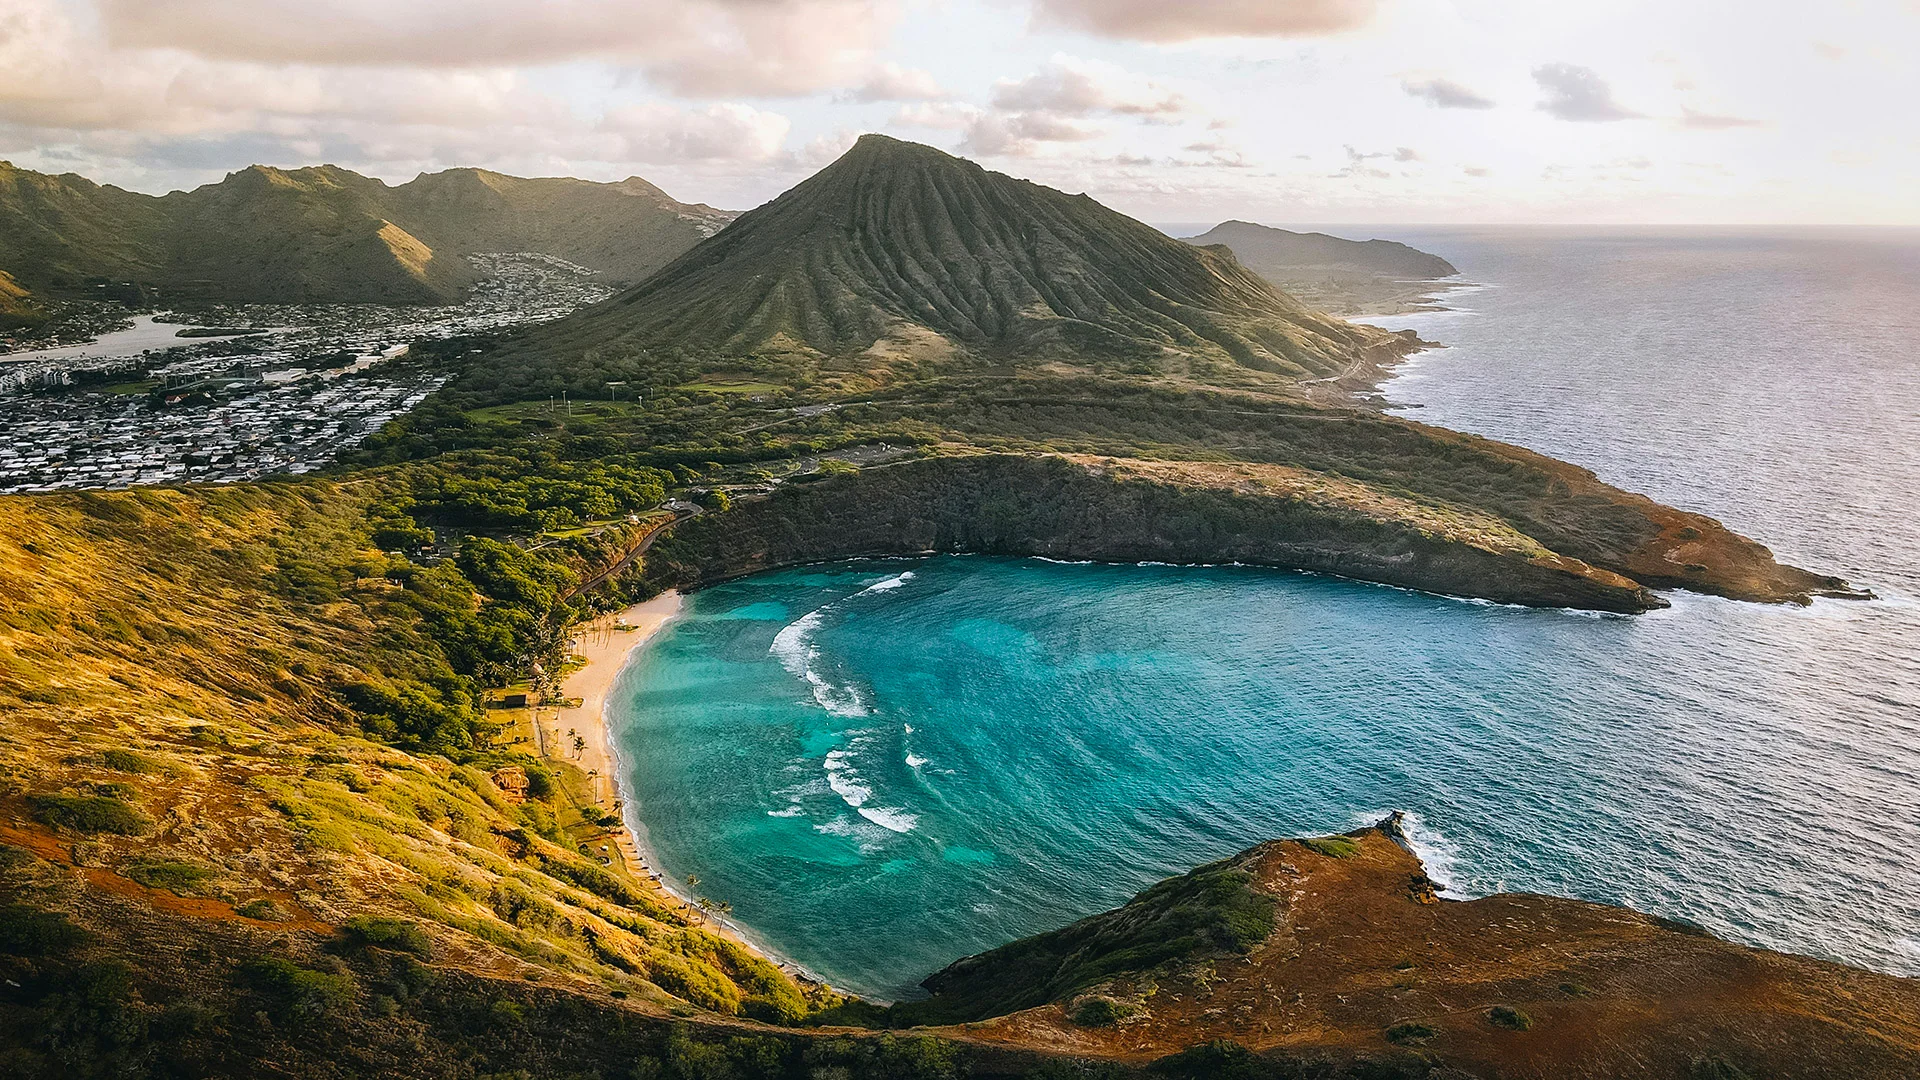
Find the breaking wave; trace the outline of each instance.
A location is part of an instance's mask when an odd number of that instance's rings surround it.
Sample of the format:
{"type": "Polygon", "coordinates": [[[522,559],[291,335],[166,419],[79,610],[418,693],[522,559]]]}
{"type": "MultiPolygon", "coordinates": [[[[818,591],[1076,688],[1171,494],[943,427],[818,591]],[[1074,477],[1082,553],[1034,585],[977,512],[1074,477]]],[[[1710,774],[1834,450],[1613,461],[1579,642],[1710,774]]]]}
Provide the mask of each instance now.
{"type": "Polygon", "coordinates": [[[890,591],[900,587],[915,576],[911,570],[878,581],[853,595],[815,609],[779,630],[768,650],[790,674],[806,683],[816,703],[828,713],[845,718],[860,718],[871,714],[872,707],[864,692],[855,685],[838,685],[821,673],[818,666],[820,652],[813,639],[827,613],[849,600],[869,594],[890,591]]]}

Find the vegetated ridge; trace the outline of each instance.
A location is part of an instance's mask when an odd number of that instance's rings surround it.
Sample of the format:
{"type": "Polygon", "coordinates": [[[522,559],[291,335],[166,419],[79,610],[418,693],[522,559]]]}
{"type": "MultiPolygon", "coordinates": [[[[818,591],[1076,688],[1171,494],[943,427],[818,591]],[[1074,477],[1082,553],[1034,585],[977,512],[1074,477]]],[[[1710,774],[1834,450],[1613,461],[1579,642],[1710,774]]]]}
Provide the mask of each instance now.
{"type": "Polygon", "coordinates": [[[1407,279],[1437,279],[1455,275],[1459,271],[1444,258],[1392,241],[1377,239],[1354,241],[1316,232],[1302,233],[1232,219],[1186,241],[1197,246],[1225,245],[1244,265],[1272,281],[1319,272],[1392,276],[1407,279]]]}
{"type": "Polygon", "coordinates": [[[539,345],[548,350],[641,350],[689,359],[757,358],[872,364],[954,359],[1131,363],[1149,369],[1222,362],[1303,379],[1344,370],[1363,349],[1392,346],[1393,336],[1313,313],[1222,253],[1191,248],[1081,195],[1071,195],[998,173],[927,147],[869,134],[832,165],[755,211],[627,293],[556,328],[539,345]]]}
{"type": "Polygon", "coordinates": [[[1441,257],[1396,242],[1378,239],[1355,241],[1320,233],[1301,233],[1240,221],[1228,221],[1186,242],[1197,245],[1226,247],[1251,269],[1269,281],[1317,307],[1349,314],[1386,314],[1432,307],[1432,294],[1443,286],[1436,283],[1459,273],[1453,265],[1441,257]]]}
{"type": "Polygon", "coordinates": [[[506,344],[480,359],[441,400],[467,408],[558,396],[612,398],[621,386],[700,387],[751,378],[760,389],[699,430],[653,428],[643,409],[603,428],[665,455],[676,440],[708,444],[698,463],[780,461],[809,429],[908,447],[938,463],[835,485],[831,497],[778,488],[729,525],[699,524],[668,545],[688,584],[792,561],[937,549],[1211,562],[1238,559],[1509,602],[1633,612],[1666,604],[1649,589],[1679,587],[1756,600],[1805,602],[1816,594],[1852,595],[1843,581],[1776,564],[1767,550],[1711,521],[1605,485],[1588,472],[1528,451],[1358,409],[1353,395],[1419,342],[1311,312],[1226,257],[1182,243],[1087,199],[1003,176],[929,148],[868,135],[832,165],[620,296],[506,344]],[[981,451],[1107,457],[1109,464],[1021,470],[968,459],[981,451]],[[1163,513],[1142,518],[1121,510],[1149,486],[1170,500],[1163,513]],[[1022,498],[1070,474],[1081,477],[1065,502],[1022,498]],[[997,468],[1005,490],[975,489],[979,470],[997,468]]]}
{"type": "Polygon", "coordinates": [[[708,207],[678,203],[638,177],[610,185],[560,178],[522,179],[472,168],[425,175],[398,187],[330,165],[289,170],[254,165],[217,183],[155,197],[97,184],[73,174],[51,176],[0,163],[0,268],[32,290],[77,297],[91,284],[132,282],[168,300],[307,303],[360,302],[436,304],[456,301],[475,278],[464,256],[478,252],[539,251],[604,271],[615,281],[637,281],[721,228],[732,215],[708,207]]]}
{"type": "Polygon", "coordinates": [[[1397,813],[1378,825],[1339,836],[1273,841],[1150,887],[1123,907],[956,962],[924,981],[932,999],[896,1008],[895,1022],[963,1023],[969,1039],[1147,1062],[1175,1053],[1237,1075],[1282,1075],[1289,1060],[1379,1055],[1426,1061],[1449,1077],[1550,1076],[1615,1080],[1632,1077],[1896,1077],[1920,1068],[1920,982],[1732,944],[1685,924],[1584,901],[1504,892],[1463,902],[1444,899],[1409,849],[1397,813]]]}
{"type": "Polygon", "coordinates": [[[45,320],[45,315],[34,302],[30,293],[3,270],[0,270],[0,332],[37,326],[45,320]]]}

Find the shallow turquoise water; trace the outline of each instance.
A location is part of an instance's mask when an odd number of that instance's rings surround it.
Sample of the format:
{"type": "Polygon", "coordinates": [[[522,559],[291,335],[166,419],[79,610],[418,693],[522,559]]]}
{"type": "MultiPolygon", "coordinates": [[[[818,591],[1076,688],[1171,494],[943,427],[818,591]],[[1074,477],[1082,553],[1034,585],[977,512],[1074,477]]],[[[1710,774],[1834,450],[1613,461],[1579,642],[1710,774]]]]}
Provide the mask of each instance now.
{"type": "Polygon", "coordinates": [[[1789,609],[1675,594],[1675,609],[1633,619],[1502,608],[1296,574],[1233,568],[1115,567],[969,558],[836,565],[770,574],[708,590],[622,675],[611,709],[634,803],[666,872],[734,905],[734,919],[772,949],[850,989],[890,998],[952,959],[1116,904],[1149,882],[1270,836],[1348,829],[1397,808],[1414,812],[1431,869],[1460,896],[1513,888],[1617,902],[1696,921],[1734,939],[1920,975],[1920,379],[1910,345],[1920,304],[1920,247],[1806,236],[1592,237],[1479,230],[1408,238],[1495,287],[1457,301],[1468,314],[1420,317],[1422,332],[1456,347],[1423,357],[1389,395],[1428,406],[1420,418],[1476,430],[1568,457],[1640,490],[1715,514],[1799,562],[1876,588],[1883,601],[1789,609]]]}

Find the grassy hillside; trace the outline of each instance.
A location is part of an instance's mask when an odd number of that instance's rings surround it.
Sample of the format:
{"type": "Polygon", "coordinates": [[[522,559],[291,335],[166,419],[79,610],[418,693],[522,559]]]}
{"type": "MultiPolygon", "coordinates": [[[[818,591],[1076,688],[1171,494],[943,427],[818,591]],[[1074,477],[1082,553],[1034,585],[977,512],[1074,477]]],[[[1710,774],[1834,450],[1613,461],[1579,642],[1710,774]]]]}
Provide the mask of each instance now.
{"type": "Polygon", "coordinates": [[[37,326],[45,321],[46,315],[37,305],[29,292],[4,271],[0,271],[0,331],[7,331],[37,326]]]}
{"type": "Polygon", "coordinates": [[[960,362],[1092,362],[1154,373],[1226,365],[1300,378],[1346,369],[1366,349],[1392,343],[1390,336],[1312,313],[1229,259],[1182,244],[1095,202],[992,172],[926,147],[869,134],[836,163],[736,223],[626,294],[549,330],[530,354],[599,354],[606,365],[636,367],[655,359],[902,372],[960,362]]]}
{"type": "Polygon", "coordinates": [[[592,608],[593,596],[570,597],[569,585],[608,557],[589,546],[559,547],[541,558],[476,540],[459,558],[428,568],[389,559],[371,541],[390,505],[381,482],[306,484],[0,500],[0,841],[0,861],[35,869],[1,889],[12,916],[72,925],[125,956],[173,947],[150,939],[126,904],[211,922],[251,950],[231,964],[288,956],[307,965],[330,937],[357,935],[479,976],[535,978],[602,996],[615,991],[647,1009],[795,1022],[823,1000],[731,941],[706,932],[699,917],[644,880],[588,854],[606,810],[577,802],[586,785],[564,765],[504,742],[479,690],[514,678],[531,660],[558,665],[549,634],[592,608]],[[524,802],[494,777],[506,768],[534,779],[524,802]]]}
{"type": "Polygon", "coordinates": [[[638,178],[611,185],[566,179],[521,179],[470,169],[424,175],[397,187],[332,166],[286,170],[257,166],[234,173],[221,182],[156,198],[100,186],[75,175],[47,176],[0,163],[0,267],[29,288],[72,294],[94,280],[134,281],[170,298],[257,302],[447,303],[457,300],[475,276],[463,256],[479,252],[540,251],[605,271],[614,281],[637,281],[719,229],[731,216],[708,207],[680,204],[638,178]]]}
{"type": "Polygon", "coordinates": [[[971,1039],[1155,1063],[1155,1071],[1190,1075],[1295,1076],[1301,1057],[1344,1055],[1355,1070],[1370,1055],[1380,1076],[1425,1064],[1435,1077],[1740,1078],[1904,1077],[1920,1068],[1920,982],[1728,944],[1691,927],[1608,906],[1545,896],[1500,894],[1462,902],[1443,900],[1390,821],[1345,835],[1270,842],[1151,887],[1120,908],[959,961],[924,982],[934,997],[895,1010],[896,1023],[958,1018],[971,1039]]]}
{"type": "Polygon", "coordinates": [[[603,272],[614,282],[639,282],[723,226],[735,215],[702,205],[678,203],[658,188],[635,176],[611,185],[566,178],[522,179],[480,169],[453,169],[420,177],[390,190],[391,215],[435,249],[460,252],[534,251],[552,254],[603,272]]]}
{"type": "Polygon", "coordinates": [[[1350,315],[1390,313],[1422,307],[1436,288],[1430,282],[1457,274],[1456,268],[1441,257],[1387,240],[1354,241],[1319,233],[1300,233],[1239,221],[1228,221],[1187,242],[1230,250],[1244,265],[1281,289],[1318,308],[1350,315]]]}

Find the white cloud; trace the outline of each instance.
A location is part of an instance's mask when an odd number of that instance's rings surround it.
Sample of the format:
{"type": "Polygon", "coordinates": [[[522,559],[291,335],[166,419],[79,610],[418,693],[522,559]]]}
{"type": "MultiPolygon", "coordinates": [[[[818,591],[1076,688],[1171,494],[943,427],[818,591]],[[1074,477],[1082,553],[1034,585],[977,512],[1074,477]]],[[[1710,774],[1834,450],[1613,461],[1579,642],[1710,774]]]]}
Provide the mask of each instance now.
{"type": "Polygon", "coordinates": [[[921,103],[900,107],[889,121],[888,126],[896,128],[916,128],[940,130],[962,130],[977,121],[986,112],[976,106],[960,103],[921,103]]]}
{"type": "Polygon", "coordinates": [[[791,126],[787,117],[738,104],[716,104],[694,112],[659,103],[614,109],[605,115],[599,129],[622,139],[619,158],[645,164],[673,164],[719,162],[750,163],[770,161],[780,152],[791,126]]]}
{"type": "Polygon", "coordinates": [[[863,103],[890,102],[922,102],[942,100],[950,96],[930,72],[919,69],[904,68],[895,63],[888,62],[875,69],[857,86],[840,95],[841,100],[863,103]]]}
{"type": "Polygon", "coordinates": [[[1006,112],[1042,112],[1078,118],[1103,113],[1149,117],[1174,115],[1187,111],[1189,104],[1180,94],[1156,82],[1127,71],[1115,65],[1057,54],[1046,68],[1022,79],[1001,81],[995,85],[992,102],[995,107],[1006,112]]]}
{"type": "Polygon", "coordinates": [[[962,153],[988,157],[1022,157],[1034,155],[1043,144],[1084,142],[1100,137],[1103,133],[1100,129],[1087,127],[1073,121],[1044,114],[1004,114],[983,113],[968,125],[960,147],[962,153]]]}
{"type": "Polygon", "coordinates": [[[1377,0],[1034,0],[1036,21],[1114,38],[1158,42],[1174,42],[1216,37],[1299,37],[1318,36],[1356,28],[1371,20],[1377,8],[1377,0]]]}
{"type": "Polygon", "coordinates": [[[327,0],[96,0],[107,39],[118,48],[169,48],[210,59],[335,66],[475,67],[544,65],[588,58],[635,65],[655,84],[690,97],[801,95],[843,84],[858,74],[888,35],[898,15],[891,0],[327,0]]]}
{"type": "Polygon", "coordinates": [[[1682,127],[1703,130],[1721,130],[1761,126],[1761,121],[1732,115],[1710,113],[1698,111],[1691,108],[1683,108],[1679,123],[1682,127]]]}
{"type": "Polygon", "coordinates": [[[1615,101],[1610,86],[1593,69],[1564,63],[1554,63],[1536,67],[1531,74],[1547,96],[1538,107],[1558,119],[1585,122],[1606,122],[1643,117],[1641,113],[1630,110],[1615,101]]]}
{"type": "Polygon", "coordinates": [[[1494,107],[1495,102],[1453,81],[1441,77],[1421,80],[1402,80],[1401,85],[1405,93],[1426,100],[1430,105],[1441,108],[1486,109],[1494,107]]]}

